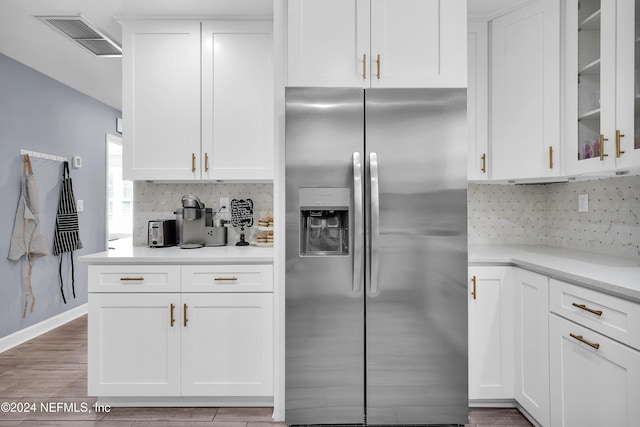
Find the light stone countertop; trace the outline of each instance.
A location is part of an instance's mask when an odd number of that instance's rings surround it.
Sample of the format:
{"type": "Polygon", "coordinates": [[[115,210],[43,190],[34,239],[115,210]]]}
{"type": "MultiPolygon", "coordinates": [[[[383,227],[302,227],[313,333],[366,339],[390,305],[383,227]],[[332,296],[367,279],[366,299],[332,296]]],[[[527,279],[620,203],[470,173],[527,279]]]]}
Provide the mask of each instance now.
{"type": "Polygon", "coordinates": [[[500,245],[478,244],[469,246],[469,253],[468,257],[470,265],[513,265],[558,279],[617,296],[640,303],[640,259],[618,257],[571,249],[539,245],[500,245]]]}
{"type": "Polygon", "coordinates": [[[237,246],[205,247],[194,249],[181,249],[177,247],[155,248],[150,248],[142,246],[133,246],[129,244],[121,244],[107,251],[80,256],[78,261],[94,264],[223,264],[273,264],[273,247],[237,246]]]}

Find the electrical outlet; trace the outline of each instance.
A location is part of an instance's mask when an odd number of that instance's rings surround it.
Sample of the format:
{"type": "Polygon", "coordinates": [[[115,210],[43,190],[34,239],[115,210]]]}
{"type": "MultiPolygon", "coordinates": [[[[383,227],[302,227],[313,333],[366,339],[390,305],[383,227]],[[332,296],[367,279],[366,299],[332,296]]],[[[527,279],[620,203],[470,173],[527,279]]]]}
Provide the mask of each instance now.
{"type": "Polygon", "coordinates": [[[222,197],[219,199],[220,205],[220,212],[221,212],[225,213],[230,212],[230,202],[228,197],[222,197]]]}
{"type": "Polygon", "coordinates": [[[589,212],[588,211],[588,194],[580,194],[578,197],[578,212],[583,213],[589,212]]]}

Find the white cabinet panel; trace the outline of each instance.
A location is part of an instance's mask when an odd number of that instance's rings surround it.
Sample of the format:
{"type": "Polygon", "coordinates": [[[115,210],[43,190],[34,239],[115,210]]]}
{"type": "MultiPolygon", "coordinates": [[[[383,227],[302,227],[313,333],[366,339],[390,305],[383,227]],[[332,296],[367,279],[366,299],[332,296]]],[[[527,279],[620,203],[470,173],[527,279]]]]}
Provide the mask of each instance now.
{"type": "Polygon", "coordinates": [[[640,35],[640,13],[637,2],[629,0],[593,0],[586,2],[575,0],[565,0],[566,53],[565,58],[567,111],[566,142],[565,146],[567,171],[572,174],[591,173],[605,175],[611,175],[618,171],[626,171],[640,168],[640,108],[638,82],[638,73],[640,69],[637,46],[640,35]]]}
{"type": "Polygon", "coordinates": [[[369,87],[370,74],[369,64],[370,0],[323,0],[319,1],[299,0],[288,0],[288,86],[369,87]]]}
{"type": "Polygon", "coordinates": [[[190,265],[182,267],[182,292],[225,292],[229,293],[242,292],[273,292],[273,265],[190,265]]]}
{"type": "Polygon", "coordinates": [[[515,319],[514,352],[515,373],[514,384],[514,395],[519,404],[543,426],[549,425],[549,334],[548,329],[549,307],[549,277],[517,268],[514,268],[514,315],[515,319]]]}
{"type": "Polygon", "coordinates": [[[89,396],[156,396],[180,394],[180,320],[177,306],[180,300],[179,294],[145,294],[89,294],[88,392],[89,396]]]}
{"type": "Polygon", "coordinates": [[[272,23],[263,21],[235,22],[214,21],[202,23],[202,146],[201,165],[202,179],[241,180],[273,180],[273,96],[272,23]]]}
{"type": "Polygon", "coordinates": [[[581,324],[625,344],[640,350],[640,304],[598,292],[593,290],[552,279],[550,289],[550,307],[551,311],[570,320],[581,324]]]}
{"type": "Polygon", "coordinates": [[[640,417],[640,353],[634,350],[582,326],[552,314],[550,318],[551,400],[551,425],[555,427],[592,426],[636,426],[640,417]]]}
{"type": "MultiPolygon", "coordinates": [[[[111,397],[130,396],[211,396],[227,398],[264,397],[273,396],[274,372],[273,290],[272,265],[211,265],[89,266],[96,273],[88,275],[91,282],[98,280],[114,286],[105,293],[89,293],[89,353],[88,382],[90,395],[111,397]],[[171,283],[177,284],[178,292],[168,292],[162,287],[152,287],[158,280],[136,285],[141,293],[125,292],[129,289],[112,278],[129,271],[148,273],[154,271],[159,279],[172,277],[171,283]],[[165,293],[144,291],[146,285],[165,293]],[[233,276],[235,280],[214,281],[217,276],[227,280],[233,276]]],[[[105,290],[90,282],[90,289],[105,290]]]]}
{"type": "Polygon", "coordinates": [[[271,294],[184,294],[182,300],[188,321],[182,335],[183,347],[182,362],[182,394],[192,396],[273,396],[273,303],[271,294]]]}
{"type": "Polygon", "coordinates": [[[371,68],[374,73],[371,80],[371,87],[466,87],[466,0],[371,0],[371,68]],[[380,59],[380,74],[378,78],[378,54],[380,59]]]}
{"type": "Polygon", "coordinates": [[[559,141],[560,137],[560,112],[559,23],[560,9],[557,1],[544,0],[530,4],[492,20],[492,71],[491,144],[490,160],[491,178],[500,180],[538,178],[560,175],[559,141]]]}
{"type": "Polygon", "coordinates": [[[88,268],[88,291],[94,293],[115,292],[120,293],[167,292],[180,292],[180,266],[171,265],[91,265],[88,268]]]}
{"type": "Polygon", "coordinates": [[[288,86],[357,87],[466,87],[466,0],[288,0],[288,86]]]}
{"type": "Polygon", "coordinates": [[[192,154],[199,156],[200,150],[200,22],[124,22],[123,28],[123,120],[124,178],[133,180],[146,179],[195,179],[197,175],[192,169],[192,154]]]}
{"type": "Polygon", "coordinates": [[[467,78],[467,104],[468,146],[468,181],[478,181],[488,179],[487,157],[488,149],[488,111],[489,107],[488,100],[488,25],[485,21],[480,23],[469,23],[468,27],[467,44],[468,53],[467,62],[468,71],[467,78]]]}
{"type": "Polygon", "coordinates": [[[249,20],[245,21],[131,21],[123,23],[123,66],[124,178],[136,180],[273,180],[273,98],[273,46],[272,25],[270,21],[249,20]]]}
{"type": "Polygon", "coordinates": [[[512,267],[476,267],[470,266],[468,271],[471,276],[468,319],[469,323],[469,400],[496,399],[513,399],[513,278],[512,267]]]}

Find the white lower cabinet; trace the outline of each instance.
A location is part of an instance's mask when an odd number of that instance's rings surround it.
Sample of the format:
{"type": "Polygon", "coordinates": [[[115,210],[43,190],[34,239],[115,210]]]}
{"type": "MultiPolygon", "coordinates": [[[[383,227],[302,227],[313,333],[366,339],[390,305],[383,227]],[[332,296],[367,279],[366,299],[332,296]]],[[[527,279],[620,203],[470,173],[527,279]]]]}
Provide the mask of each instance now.
{"type": "Polygon", "coordinates": [[[513,300],[512,267],[488,267],[469,266],[470,281],[468,314],[469,358],[469,400],[502,400],[513,399],[513,300]]]}
{"type": "MultiPolygon", "coordinates": [[[[129,280],[119,281],[107,292],[89,294],[88,395],[103,397],[171,397],[200,396],[230,398],[261,398],[273,396],[273,305],[272,266],[177,266],[182,272],[182,284],[179,275],[172,273],[172,287],[183,288],[181,292],[146,292],[144,285],[136,285],[139,292],[129,292],[129,280]],[[193,286],[190,279],[195,271],[204,274],[225,273],[224,279],[234,283],[235,292],[220,292],[224,287],[212,279],[211,292],[184,292],[193,286]],[[264,292],[246,292],[254,287],[264,292]]],[[[127,266],[91,266],[97,278],[129,271],[127,266]]],[[[176,266],[157,266],[155,273],[161,275],[163,269],[174,272],[176,266]]],[[[141,283],[148,279],[140,280],[137,275],[135,283],[141,283]]]]}
{"type": "Polygon", "coordinates": [[[628,347],[589,329],[565,319],[555,314],[550,314],[551,401],[551,426],[556,427],[591,426],[636,426],[640,417],[640,352],[628,347]]]}
{"type": "Polygon", "coordinates": [[[273,303],[272,294],[183,294],[182,301],[183,319],[182,344],[182,395],[193,396],[271,396],[273,392],[273,303]]]}
{"type": "Polygon", "coordinates": [[[548,329],[549,307],[549,277],[518,268],[514,268],[514,275],[514,362],[514,397],[521,406],[543,426],[549,425],[549,335],[548,329]]]}
{"type": "Polygon", "coordinates": [[[180,293],[156,293],[126,294],[89,294],[88,305],[89,314],[88,323],[88,396],[163,396],[180,394],[180,335],[179,320],[176,316],[173,327],[171,320],[172,312],[171,305],[174,304],[174,316],[180,315],[176,311],[180,298],[180,293]]]}
{"type": "Polygon", "coordinates": [[[469,290],[469,406],[512,406],[514,400],[539,425],[545,427],[612,426],[630,427],[638,424],[640,413],[640,304],[578,285],[565,282],[517,267],[501,266],[469,266],[470,281],[469,290]]]}
{"type": "Polygon", "coordinates": [[[593,290],[552,279],[550,289],[550,309],[549,332],[550,336],[551,422],[552,427],[592,426],[636,426],[640,417],[640,325],[640,304],[593,290]]]}

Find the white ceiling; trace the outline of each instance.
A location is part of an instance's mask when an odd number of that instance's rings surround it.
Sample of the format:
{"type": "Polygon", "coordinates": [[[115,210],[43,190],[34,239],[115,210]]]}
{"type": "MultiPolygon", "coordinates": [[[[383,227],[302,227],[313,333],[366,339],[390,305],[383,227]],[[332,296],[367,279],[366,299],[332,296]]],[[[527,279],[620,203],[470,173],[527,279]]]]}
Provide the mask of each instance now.
{"type": "MultiPolygon", "coordinates": [[[[140,17],[156,16],[187,17],[272,16],[272,0],[54,0],[0,0],[0,52],[114,108],[121,110],[122,99],[121,58],[98,58],[35,18],[33,14],[81,14],[119,43],[121,43],[121,28],[116,18],[132,16],[140,17]]],[[[526,0],[468,0],[468,14],[475,16],[491,16],[526,0]]]]}

